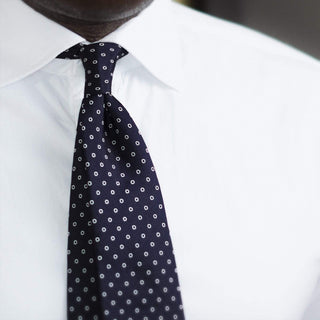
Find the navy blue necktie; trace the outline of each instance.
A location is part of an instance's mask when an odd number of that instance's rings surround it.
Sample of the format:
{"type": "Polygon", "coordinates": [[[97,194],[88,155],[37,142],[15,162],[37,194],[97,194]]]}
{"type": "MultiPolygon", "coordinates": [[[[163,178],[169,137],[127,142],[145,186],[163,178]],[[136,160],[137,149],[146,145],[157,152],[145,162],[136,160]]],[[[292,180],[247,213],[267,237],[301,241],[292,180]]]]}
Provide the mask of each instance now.
{"type": "Polygon", "coordinates": [[[70,202],[68,248],[68,320],[119,319],[133,320],[157,320],[184,319],[183,311],[175,260],[159,184],[147,147],[134,122],[126,110],[111,92],[112,76],[117,61],[128,52],[117,44],[101,42],[87,45],[79,44],[60,54],[57,58],[81,59],[85,70],[86,77],[84,95],[79,115],[73,162],[70,202]]]}

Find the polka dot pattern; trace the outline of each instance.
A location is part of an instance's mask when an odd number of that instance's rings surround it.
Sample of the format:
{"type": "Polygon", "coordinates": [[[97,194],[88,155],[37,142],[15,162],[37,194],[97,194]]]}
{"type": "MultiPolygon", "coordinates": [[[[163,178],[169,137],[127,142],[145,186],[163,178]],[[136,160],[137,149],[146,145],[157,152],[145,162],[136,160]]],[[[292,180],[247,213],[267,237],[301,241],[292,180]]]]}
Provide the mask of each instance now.
{"type": "Polygon", "coordinates": [[[101,42],[87,45],[79,44],[60,54],[57,58],[74,59],[81,59],[85,68],[86,78],[84,94],[79,116],[73,161],[70,206],[68,248],[68,319],[85,320],[94,319],[159,320],[184,319],[184,316],[174,255],[158,180],[147,147],[134,122],[124,107],[112,96],[111,87],[113,73],[117,60],[126,55],[127,51],[117,44],[101,42]]]}

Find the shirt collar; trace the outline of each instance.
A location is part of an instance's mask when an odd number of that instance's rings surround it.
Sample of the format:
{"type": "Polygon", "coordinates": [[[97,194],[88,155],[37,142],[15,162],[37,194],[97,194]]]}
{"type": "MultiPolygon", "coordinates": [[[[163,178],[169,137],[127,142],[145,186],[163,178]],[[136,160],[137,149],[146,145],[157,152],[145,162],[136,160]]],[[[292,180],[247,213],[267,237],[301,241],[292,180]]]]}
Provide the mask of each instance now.
{"type": "MultiPolygon", "coordinates": [[[[0,1],[0,38],[2,42],[0,53],[0,87],[19,80],[38,70],[54,59],[58,54],[79,42],[85,42],[85,39],[62,26],[48,19],[31,8],[21,0],[0,1]]],[[[114,42],[121,45],[146,67],[151,73],[166,85],[178,90],[182,80],[181,71],[182,71],[180,47],[178,45],[176,29],[171,8],[172,4],[170,0],[155,0],[136,17],[132,19],[110,34],[100,40],[114,42]]]]}

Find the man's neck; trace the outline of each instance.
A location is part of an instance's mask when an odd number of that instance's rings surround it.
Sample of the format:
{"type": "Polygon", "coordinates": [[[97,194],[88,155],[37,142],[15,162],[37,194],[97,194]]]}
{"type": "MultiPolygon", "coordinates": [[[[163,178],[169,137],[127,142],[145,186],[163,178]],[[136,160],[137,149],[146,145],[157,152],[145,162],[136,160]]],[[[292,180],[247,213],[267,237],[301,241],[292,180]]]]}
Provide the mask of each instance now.
{"type": "Polygon", "coordinates": [[[132,15],[131,17],[119,20],[107,22],[91,22],[80,20],[59,14],[56,14],[43,8],[44,7],[36,6],[32,1],[26,0],[22,0],[34,9],[48,18],[54,21],[85,38],[87,41],[92,42],[102,39],[105,36],[114,31],[123,24],[132,18],[132,15]]]}

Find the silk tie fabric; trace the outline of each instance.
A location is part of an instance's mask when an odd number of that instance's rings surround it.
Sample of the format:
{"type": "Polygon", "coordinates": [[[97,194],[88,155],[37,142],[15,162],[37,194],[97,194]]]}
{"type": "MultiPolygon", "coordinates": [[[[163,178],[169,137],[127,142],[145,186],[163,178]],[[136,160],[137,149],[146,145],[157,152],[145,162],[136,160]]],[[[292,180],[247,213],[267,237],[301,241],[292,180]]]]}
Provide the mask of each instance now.
{"type": "Polygon", "coordinates": [[[176,265],[160,188],[153,164],[144,141],[134,122],[124,107],[112,96],[111,89],[113,72],[117,61],[128,53],[125,49],[114,43],[99,42],[87,45],[78,44],[60,54],[57,58],[82,60],[86,75],[84,93],[79,115],[73,160],[70,205],[68,243],[68,320],[106,319],[151,320],[184,319],[182,303],[176,269],[176,265]]]}

